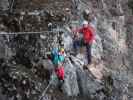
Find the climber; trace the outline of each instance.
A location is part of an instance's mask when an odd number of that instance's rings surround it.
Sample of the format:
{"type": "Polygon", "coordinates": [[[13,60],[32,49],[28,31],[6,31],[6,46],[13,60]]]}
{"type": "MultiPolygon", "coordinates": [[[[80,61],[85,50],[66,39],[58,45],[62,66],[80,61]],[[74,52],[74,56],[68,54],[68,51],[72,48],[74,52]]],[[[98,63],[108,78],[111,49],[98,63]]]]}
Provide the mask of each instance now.
{"type": "Polygon", "coordinates": [[[52,31],[52,23],[48,23],[48,31],[52,31]]]}
{"type": "Polygon", "coordinates": [[[65,52],[64,54],[64,50],[62,47],[59,51],[58,48],[54,48],[51,53],[51,59],[55,67],[55,72],[59,80],[64,80],[64,68],[63,64],[65,57],[64,56],[65,52]]]}
{"type": "Polygon", "coordinates": [[[86,8],[83,12],[83,16],[84,20],[85,20],[89,21],[90,11],[87,9],[86,8]]]}
{"type": "Polygon", "coordinates": [[[83,19],[89,22],[89,25],[93,27],[95,30],[97,26],[97,19],[94,13],[92,13],[89,9],[85,9],[83,12],[83,19]]]}
{"type": "Polygon", "coordinates": [[[83,45],[86,46],[87,52],[88,65],[89,64],[91,63],[91,46],[94,39],[94,31],[93,27],[92,27],[87,23],[89,22],[85,20],[84,22],[83,20],[82,26],[83,24],[82,28],[74,30],[71,30],[75,33],[77,33],[78,32],[83,34],[83,45]]]}
{"type": "Polygon", "coordinates": [[[78,32],[76,32],[75,34],[74,32],[73,39],[73,45],[75,53],[76,54],[77,54],[79,49],[81,45],[80,37],[78,32]]]}

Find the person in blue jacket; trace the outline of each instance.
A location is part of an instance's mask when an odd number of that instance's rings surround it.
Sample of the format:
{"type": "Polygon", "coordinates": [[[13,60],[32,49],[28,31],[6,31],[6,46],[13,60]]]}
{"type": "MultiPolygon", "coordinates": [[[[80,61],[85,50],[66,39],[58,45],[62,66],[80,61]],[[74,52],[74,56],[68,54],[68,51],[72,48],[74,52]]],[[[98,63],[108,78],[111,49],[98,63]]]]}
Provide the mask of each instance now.
{"type": "Polygon", "coordinates": [[[64,54],[64,50],[62,47],[60,50],[57,48],[53,48],[53,50],[51,52],[51,59],[53,63],[55,66],[55,71],[59,79],[60,80],[64,80],[64,68],[63,63],[65,59],[64,54]]]}

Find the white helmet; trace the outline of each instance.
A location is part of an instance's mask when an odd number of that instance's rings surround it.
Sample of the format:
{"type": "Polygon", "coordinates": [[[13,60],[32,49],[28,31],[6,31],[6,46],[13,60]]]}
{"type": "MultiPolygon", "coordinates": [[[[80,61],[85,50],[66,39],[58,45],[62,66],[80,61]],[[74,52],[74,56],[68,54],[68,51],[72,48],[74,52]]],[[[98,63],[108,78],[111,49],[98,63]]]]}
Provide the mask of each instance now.
{"type": "Polygon", "coordinates": [[[87,15],[91,13],[90,12],[89,9],[85,9],[85,11],[84,11],[87,15]]]}
{"type": "Polygon", "coordinates": [[[88,21],[84,20],[82,24],[83,25],[88,25],[88,21]]]}

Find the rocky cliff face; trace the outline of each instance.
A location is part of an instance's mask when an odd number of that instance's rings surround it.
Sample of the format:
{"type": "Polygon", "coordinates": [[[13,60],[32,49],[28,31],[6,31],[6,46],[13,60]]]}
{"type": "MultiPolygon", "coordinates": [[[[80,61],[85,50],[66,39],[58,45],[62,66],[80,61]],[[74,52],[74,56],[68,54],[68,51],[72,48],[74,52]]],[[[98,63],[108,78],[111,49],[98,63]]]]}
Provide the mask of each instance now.
{"type": "MultiPolygon", "coordinates": [[[[50,60],[47,60],[46,57],[47,52],[51,50],[51,47],[64,45],[66,52],[67,56],[64,64],[65,70],[65,79],[64,83],[61,88],[61,92],[57,87],[58,82],[56,79],[52,84],[43,98],[43,100],[65,100],[69,99],[76,100],[86,100],[90,99],[95,100],[133,100],[133,93],[132,56],[132,29],[133,25],[131,20],[132,18],[131,12],[126,3],[129,1],[115,0],[109,0],[111,1],[103,0],[72,0],[63,1],[59,0],[55,1],[51,0],[31,0],[33,1],[25,0],[21,1],[17,0],[13,5],[13,13],[5,12],[0,15],[0,30],[5,32],[1,32],[0,40],[0,65],[0,70],[1,96],[1,100],[38,100],[39,97],[48,84],[51,79],[50,76],[52,73],[52,77],[57,77],[51,72],[54,68],[50,60]],[[93,24],[96,30],[95,35],[95,41],[92,46],[92,64],[85,69],[83,68],[83,64],[85,61],[85,56],[84,52],[80,52],[77,56],[72,55],[72,34],[68,31],[70,27],[75,27],[80,26],[83,19],[82,14],[84,9],[88,9],[93,13],[96,18],[93,24]],[[48,29],[47,23],[52,23],[51,32],[43,32],[48,29]],[[7,35],[6,33],[10,33],[13,32],[19,32],[20,35],[14,34],[7,35]],[[21,34],[23,33],[30,32],[26,34],[21,34]],[[62,32],[57,32],[59,30],[62,32]],[[33,33],[36,32],[37,34],[33,33]]],[[[0,0],[0,6],[4,11],[11,7],[8,5],[13,3],[12,2],[9,3],[4,0],[0,0]]]]}

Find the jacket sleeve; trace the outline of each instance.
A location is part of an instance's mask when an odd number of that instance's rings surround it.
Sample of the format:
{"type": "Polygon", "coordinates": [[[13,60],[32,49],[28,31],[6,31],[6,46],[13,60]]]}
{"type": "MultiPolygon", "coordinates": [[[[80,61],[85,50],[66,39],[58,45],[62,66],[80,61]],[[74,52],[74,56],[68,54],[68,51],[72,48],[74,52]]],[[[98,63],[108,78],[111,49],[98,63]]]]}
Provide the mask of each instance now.
{"type": "Polygon", "coordinates": [[[77,32],[82,33],[83,28],[82,30],[82,28],[77,28],[79,29],[72,29],[72,32],[77,32]]]}
{"type": "Polygon", "coordinates": [[[95,31],[93,27],[89,26],[91,36],[90,41],[92,44],[93,42],[94,39],[95,41],[95,37],[94,33],[95,31]]]}

